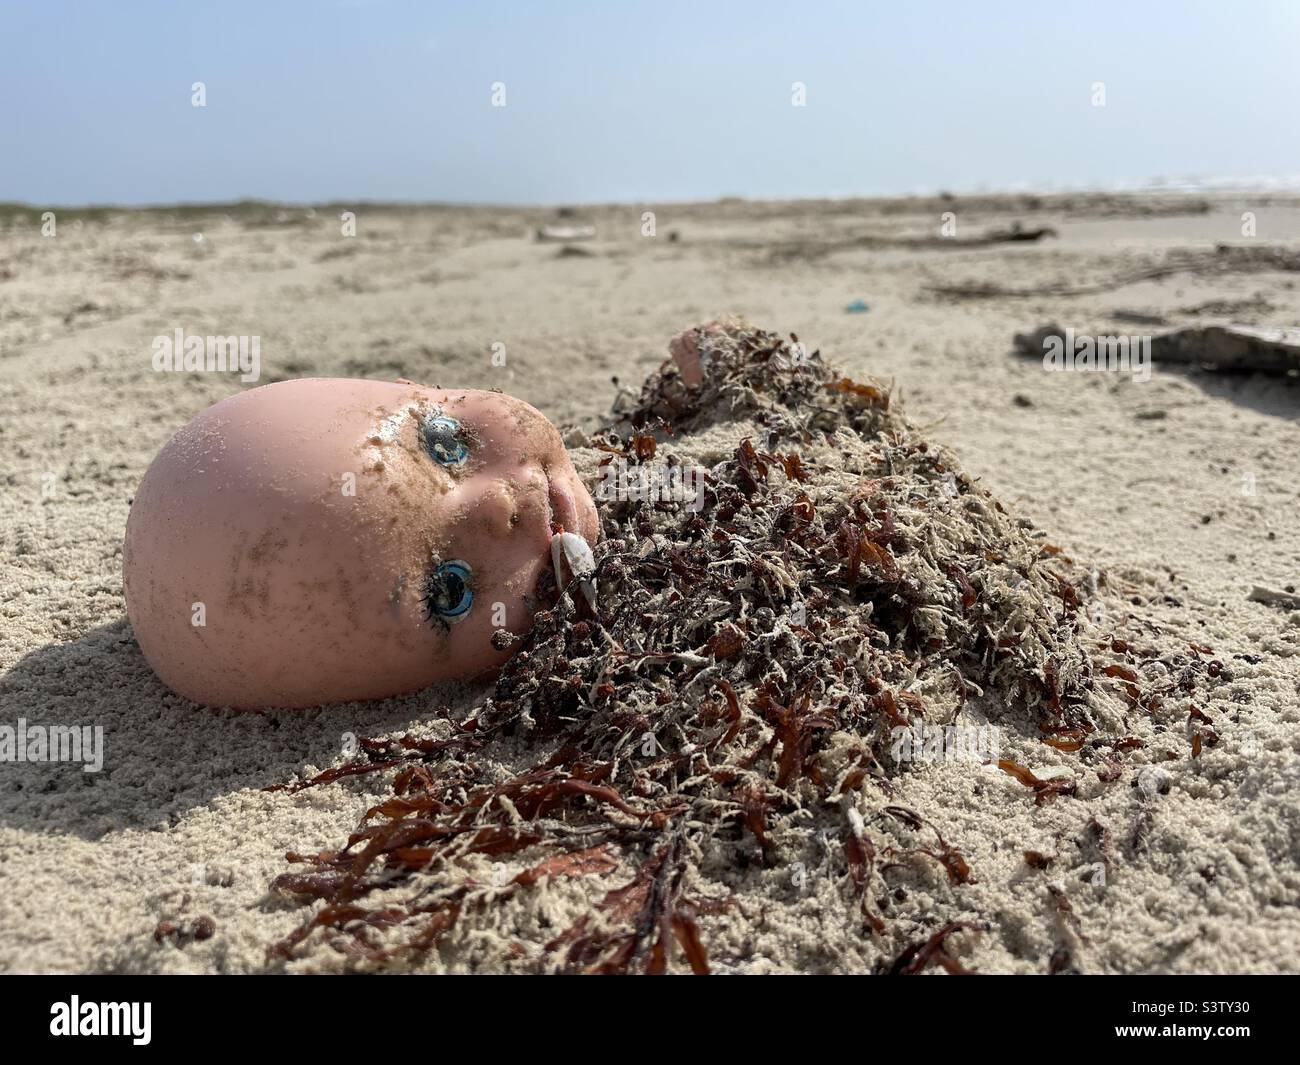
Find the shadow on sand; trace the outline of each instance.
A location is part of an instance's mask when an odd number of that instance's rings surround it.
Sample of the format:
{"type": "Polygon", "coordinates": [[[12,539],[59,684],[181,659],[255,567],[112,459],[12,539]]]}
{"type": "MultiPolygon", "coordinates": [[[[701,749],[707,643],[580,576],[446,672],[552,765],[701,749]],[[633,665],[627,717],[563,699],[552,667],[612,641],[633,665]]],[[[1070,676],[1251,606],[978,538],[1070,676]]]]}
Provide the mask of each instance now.
{"type": "Polygon", "coordinates": [[[169,692],[150,671],[124,618],[71,641],[42,647],[24,656],[0,678],[0,726],[37,725],[89,726],[102,728],[102,770],[86,773],[82,762],[0,762],[0,826],[74,834],[90,840],[123,829],[155,829],[175,823],[183,813],[244,789],[263,787],[292,780],[309,766],[322,768],[340,762],[345,734],[376,735],[434,718],[456,693],[436,688],[393,700],[341,704],[304,711],[239,712],[200,706],[169,692]]]}
{"type": "Polygon", "coordinates": [[[1269,416],[1291,421],[1300,421],[1300,378],[1261,373],[1219,372],[1165,365],[1162,372],[1177,374],[1212,397],[1225,400],[1269,416]]]}

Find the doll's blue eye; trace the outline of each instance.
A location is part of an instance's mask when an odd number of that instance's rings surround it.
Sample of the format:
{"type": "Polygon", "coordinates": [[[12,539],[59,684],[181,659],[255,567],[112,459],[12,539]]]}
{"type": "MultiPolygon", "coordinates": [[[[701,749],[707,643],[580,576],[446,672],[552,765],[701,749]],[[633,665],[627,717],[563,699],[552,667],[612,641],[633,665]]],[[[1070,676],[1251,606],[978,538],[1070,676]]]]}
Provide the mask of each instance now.
{"type": "Polygon", "coordinates": [[[473,594],[470,585],[472,571],[469,565],[459,560],[453,560],[440,564],[427,578],[424,599],[429,619],[437,617],[449,622],[461,619],[469,612],[473,599],[473,594]]]}
{"type": "Polygon", "coordinates": [[[461,424],[454,418],[443,415],[431,415],[424,418],[420,431],[421,441],[425,449],[436,462],[446,466],[456,466],[464,463],[469,455],[469,449],[463,438],[461,424]]]}

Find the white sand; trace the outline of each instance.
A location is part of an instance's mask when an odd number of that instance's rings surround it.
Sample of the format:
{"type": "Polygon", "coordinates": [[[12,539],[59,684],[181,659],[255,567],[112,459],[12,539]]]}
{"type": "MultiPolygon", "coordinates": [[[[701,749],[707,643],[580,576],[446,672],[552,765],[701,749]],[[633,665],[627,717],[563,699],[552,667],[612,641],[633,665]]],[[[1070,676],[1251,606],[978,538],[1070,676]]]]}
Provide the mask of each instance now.
{"type": "MultiPolygon", "coordinates": [[[[1240,212],[1258,212],[1258,242],[1298,244],[1300,205],[1220,202],[1207,214],[1140,216],[1133,201],[1084,199],[1031,212],[1003,201],[956,203],[961,236],[1017,218],[1058,228],[1058,241],[981,250],[817,248],[860,233],[937,234],[940,204],[730,204],[658,208],[658,237],[639,236],[642,206],[584,212],[600,231],[590,257],[563,258],[526,237],[549,213],[457,210],[359,213],[359,237],[344,239],[332,219],[270,229],[209,220],[202,236],[137,215],[61,227],[52,240],[31,229],[0,231],[0,544],[0,724],[98,724],[107,738],[103,773],[66,765],[0,764],[0,971],[250,972],[266,967],[266,948],[304,916],[266,893],[287,852],[338,846],[383,784],[365,777],[289,795],[259,789],[342,761],[343,739],[434,721],[449,692],[303,713],[240,715],[196,707],[165,692],[142,661],[124,617],[119,551],[131,493],[153,454],[190,415],[241,385],[231,378],[153,373],[151,338],[173,330],[262,336],[263,382],[304,375],[391,377],[509,390],[561,422],[593,423],[608,407],[614,374],[635,387],[679,328],[729,311],[800,337],[850,373],[895,377],[910,416],[1072,557],[1109,574],[1103,604],[1165,653],[1205,643],[1233,674],[1204,705],[1222,739],[1193,760],[1180,715],[1123,723],[1148,744],[1109,787],[1081,771],[1079,795],[1040,808],[1014,779],[957,765],[921,766],[899,777],[897,800],[925,813],[968,858],[977,883],[952,888],[934,863],[890,869],[874,894],[893,893],[885,940],[864,936],[841,871],[819,865],[811,828],[803,867],[717,873],[737,892],[737,907],[703,923],[715,967],[752,972],[868,970],[949,920],[985,922],[989,931],[952,940],[965,964],[986,972],[1042,972],[1060,947],[1083,972],[1274,972],[1300,969],[1300,613],[1247,601],[1251,585],[1300,585],[1300,384],[1158,369],[1148,384],[1113,375],[1054,374],[1009,353],[1012,334],[1055,320],[1080,332],[1146,332],[1108,317],[1116,309],[1160,313],[1177,322],[1232,319],[1290,326],[1300,321],[1298,274],[1184,275],[1092,296],[949,303],[925,295],[923,285],[969,279],[1015,285],[1104,277],[1164,250],[1240,242],[1240,212]],[[160,919],[212,917],[213,938],[180,946],[152,938],[160,919]],[[1168,793],[1135,787],[1141,766],[1158,761],[1168,793]],[[1080,929],[1060,918],[1048,881],[1066,889],[1080,929]],[[1093,820],[1109,837],[1105,885],[1089,881],[1102,854],[1093,820]],[[1056,856],[1046,873],[1025,866],[1025,849],[1056,856]],[[1182,313],[1211,300],[1238,302],[1209,316],[1182,313]],[[793,259],[770,261],[774,244],[806,244],[793,259]],[[507,368],[491,365],[493,343],[506,344],[507,368]],[[861,297],[869,314],[843,312],[861,297]]],[[[618,874],[540,889],[487,921],[466,923],[426,969],[542,968],[538,950],[580,905],[621,881],[618,874]]],[[[1004,753],[1029,766],[1075,763],[1014,728],[1004,753]]],[[[336,971],[350,963],[320,939],[291,968],[336,971]]]]}

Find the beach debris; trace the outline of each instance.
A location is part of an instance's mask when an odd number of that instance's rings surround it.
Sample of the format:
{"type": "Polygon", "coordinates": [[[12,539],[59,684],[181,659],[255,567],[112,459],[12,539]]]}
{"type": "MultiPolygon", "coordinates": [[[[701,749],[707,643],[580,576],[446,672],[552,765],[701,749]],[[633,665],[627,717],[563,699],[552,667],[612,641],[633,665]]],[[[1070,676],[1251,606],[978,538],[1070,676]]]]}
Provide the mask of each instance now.
{"type": "Polygon", "coordinates": [[[1272,374],[1300,374],[1300,328],[1260,328],[1241,325],[1211,325],[1180,329],[1152,337],[1152,357],[1167,362],[1180,362],[1225,372],[1256,372],[1272,374]]]}
{"type": "Polygon", "coordinates": [[[1061,779],[1071,779],[1073,776],[1073,772],[1068,766],[1062,765],[1043,766],[1033,772],[1039,781],[1049,781],[1061,779]]]}
{"type": "Polygon", "coordinates": [[[146,660],[176,693],[211,705],[250,709],[309,707],[350,699],[390,697],[444,680],[473,678],[498,667],[501,657],[476,625],[452,629],[471,615],[525,620],[539,604],[535,584],[545,568],[552,519],[594,537],[599,522],[595,503],[574,468],[557,429],[539,411],[499,391],[437,389],[365,379],[299,378],[236,393],[189,421],[160,452],[135,490],[122,552],[128,619],[146,660]],[[176,580],[192,594],[215,595],[247,564],[243,554],[216,561],[175,532],[170,515],[177,506],[200,517],[211,506],[251,544],[274,528],[302,539],[302,552],[267,563],[271,573],[294,573],[302,580],[264,588],[243,632],[203,636],[192,646],[169,638],[172,627],[155,591],[176,580]],[[283,496],[294,523],[267,513],[264,494],[283,469],[313,471],[316,480],[334,479],[338,449],[364,448],[366,485],[409,477],[421,492],[406,498],[380,491],[373,506],[349,512],[352,525],[323,523],[327,502],[303,479],[283,496]],[[336,572],[338,559],[354,550],[360,531],[381,520],[387,527],[403,520],[425,538],[418,570],[411,555],[388,543],[367,549],[366,594],[390,606],[367,619],[339,622],[335,614],[359,592],[336,572]],[[463,515],[488,499],[515,498],[523,472],[532,477],[548,507],[509,504],[500,521],[469,532],[462,529],[463,515]],[[301,608],[305,588],[311,588],[310,608],[292,631],[277,622],[279,602],[301,608]],[[492,604],[473,603],[485,571],[514,575],[495,588],[492,604]],[[335,633],[344,633],[357,653],[345,666],[330,668],[335,633]],[[392,644],[390,625],[377,616],[392,611],[408,619],[409,638],[392,644]],[[238,438],[249,462],[223,460],[228,441],[238,438]],[[474,564],[439,554],[453,544],[473,550],[474,564]],[[471,461],[473,478],[446,477],[471,461]],[[178,455],[199,455],[199,467],[177,462],[178,455]],[[255,660],[247,656],[249,639],[265,652],[255,660]],[[218,503],[210,484],[222,485],[218,503]]]}
{"type": "Polygon", "coordinates": [[[1044,805],[1052,801],[1059,795],[1074,795],[1077,791],[1077,783],[1067,766],[1047,767],[1036,773],[1024,766],[1006,759],[1001,759],[996,763],[998,768],[1035,791],[1035,805],[1044,805]]]}
{"type": "MultiPolygon", "coordinates": [[[[461,925],[511,920],[499,907],[541,883],[518,868],[586,882],[587,903],[558,934],[515,962],[520,968],[588,972],[708,971],[710,922],[729,913],[731,888],[716,870],[743,868],[774,890],[787,890],[789,861],[808,841],[810,818],[825,819],[825,846],[846,910],[867,936],[878,937],[885,968],[904,974],[934,965],[960,972],[945,941],[974,925],[948,926],[913,947],[877,900],[891,891],[899,854],[929,857],[954,893],[976,879],[960,843],[892,798],[892,777],[912,770],[888,756],[894,730],[953,716],[975,692],[996,715],[1036,730],[1065,754],[1096,760],[1085,741],[1099,731],[1092,703],[1119,697],[1095,679],[1126,643],[1084,624],[1094,576],[1042,541],[898,412],[885,382],[849,379],[797,340],[727,319],[679,334],[674,352],[613,421],[588,435],[607,462],[669,461],[683,433],[699,431],[731,444],[705,476],[699,505],[623,497],[603,501],[590,581],[601,583],[603,613],[583,617],[564,599],[539,613],[491,688],[459,720],[438,719],[445,736],[365,739],[356,758],[392,765],[392,793],[374,805],[338,849],[288,858],[297,868],[273,881],[273,891],[312,907],[271,956],[294,958],[312,941],[373,965],[436,948],[461,925]],[[699,383],[686,387],[681,350],[694,352],[699,383]],[[489,756],[498,744],[511,752],[507,766],[489,756]]],[[[1199,653],[1177,675],[1132,682],[1138,699],[1186,698],[1202,671],[1199,653]]],[[[998,766],[1034,791],[1035,803],[1070,799],[1076,778],[1044,779],[1006,760],[998,766]]]]}
{"type": "Polygon", "coordinates": [[[561,955],[570,969],[597,974],[626,973],[638,956],[646,956],[645,973],[652,975],[666,973],[672,944],[669,936],[676,940],[694,975],[708,975],[710,968],[697,919],[701,913],[719,913],[720,905],[688,897],[683,888],[687,859],[683,835],[675,834],[626,886],[609,891],[590,914],[580,918],[545,948],[547,952],[561,955]]]}
{"type": "Polygon", "coordinates": [[[1136,781],[1136,786],[1143,796],[1149,799],[1153,799],[1158,795],[1168,794],[1171,784],[1169,776],[1161,767],[1149,765],[1139,771],[1136,781]]]}
{"type": "Polygon", "coordinates": [[[946,943],[954,934],[964,931],[978,932],[988,930],[984,925],[967,922],[949,922],[923,942],[911,945],[901,953],[887,970],[888,975],[916,975],[933,965],[938,965],[951,975],[970,975],[973,971],[962,966],[946,949],[946,943]]]}
{"type": "Polygon", "coordinates": [[[557,586],[563,591],[575,583],[594,613],[597,606],[597,595],[595,579],[596,565],[591,549],[584,539],[576,534],[562,530],[552,536],[551,551],[557,586]]]}
{"type": "Polygon", "coordinates": [[[1088,943],[1088,937],[1084,934],[1081,922],[1069,899],[1062,882],[1048,882],[1047,890],[1054,902],[1057,919],[1063,930],[1067,929],[1075,934],[1082,943],[1088,943]]]}
{"type": "Polygon", "coordinates": [[[556,253],[556,258],[594,257],[596,253],[589,249],[580,245],[564,244],[556,253]]]}
{"type": "Polygon", "coordinates": [[[977,236],[967,237],[920,235],[863,234],[828,240],[816,240],[802,237],[786,241],[728,242],[731,247],[749,248],[770,263],[797,261],[814,261],[837,253],[866,250],[897,250],[942,252],[989,247],[1006,243],[1035,242],[1046,237],[1057,235],[1055,230],[1047,227],[1024,229],[1017,223],[1006,229],[993,229],[977,236]]]}
{"type": "MultiPolygon", "coordinates": [[[[610,406],[610,418],[617,418],[631,403],[635,402],[638,392],[634,389],[622,384],[618,376],[614,375],[610,378],[615,390],[615,395],[610,406]]],[[[591,442],[584,432],[582,446],[590,446],[591,442]]],[[[566,446],[570,446],[566,440],[566,446]]]]}
{"type": "Polygon", "coordinates": [[[162,920],[156,925],[153,935],[154,942],[160,944],[169,939],[177,946],[183,946],[192,941],[204,941],[213,937],[216,930],[216,924],[210,916],[202,915],[195,918],[179,918],[175,920],[162,920]]]}
{"type": "Polygon", "coordinates": [[[292,794],[304,789],[328,784],[347,777],[381,771],[399,765],[399,760],[383,762],[365,761],[345,764],[325,770],[309,778],[267,786],[260,790],[267,792],[278,792],[283,791],[292,794]]]}
{"type": "Polygon", "coordinates": [[[1252,589],[1248,596],[1249,601],[1257,602],[1286,609],[1300,610],[1300,595],[1256,585],[1252,589]]]}
{"type": "Polygon", "coordinates": [[[683,382],[691,389],[698,388],[703,382],[710,358],[710,340],[722,336],[722,327],[716,322],[684,330],[669,342],[669,352],[679,371],[683,382]]]}
{"type": "Polygon", "coordinates": [[[537,228],[535,232],[535,239],[540,242],[570,242],[590,240],[595,238],[596,234],[595,226],[590,225],[544,225],[537,228]]]}
{"type": "Polygon", "coordinates": [[[1065,329],[1054,323],[1043,326],[1030,333],[1018,333],[1014,335],[1013,342],[1016,352],[1028,356],[1039,357],[1043,355],[1050,340],[1058,338],[1065,339],[1065,329]]]}
{"type": "Polygon", "coordinates": [[[869,305],[861,299],[857,299],[846,306],[846,313],[865,313],[869,311],[869,305]]]}
{"type": "Polygon", "coordinates": [[[1007,229],[993,229],[988,231],[981,237],[967,243],[997,243],[1036,242],[1046,237],[1058,237],[1057,231],[1050,227],[1023,228],[1021,222],[1016,220],[1007,229]]]}
{"type": "MultiPolygon", "coordinates": [[[[1152,360],[1193,365],[1222,372],[1255,372],[1286,375],[1300,373],[1300,329],[1269,328],[1229,325],[1213,325],[1178,329],[1151,336],[1150,347],[1152,360]]],[[[1030,333],[1016,334],[1013,341],[1016,351],[1027,356],[1043,356],[1050,340],[1057,339],[1067,343],[1073,335],[1053,322],[1030,333]]]]}

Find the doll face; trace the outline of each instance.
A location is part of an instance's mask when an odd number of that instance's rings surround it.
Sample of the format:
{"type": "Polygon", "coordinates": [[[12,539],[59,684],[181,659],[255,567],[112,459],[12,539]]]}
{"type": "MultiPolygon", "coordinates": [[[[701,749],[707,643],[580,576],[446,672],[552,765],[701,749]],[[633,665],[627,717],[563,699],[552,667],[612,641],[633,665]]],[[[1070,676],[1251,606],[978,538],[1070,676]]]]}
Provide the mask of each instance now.
{"type": "Polygon", "coordinates": [[[363,381],[301,380],[270,385],[233,396],[202,413],[175,435],[150,467],[133,502],[123,555],[128,612],[144,655],[166,684],[198,702],[245,707],[292,706],[392,695],[488,672],[509,656],[490,645],[496,628],[525,633],[536,608],[537,580],[549,566],[552,523],[596,542],[597,514],[552,425],[535,409],[504,394],[363,381]]]}
{"type": "MultiPolygon", "coordinates": [[[[413,573],[422,583],[422,599],[429,624],[445,632],[519,595],[529,601],[540,561],[545,562],[553,529],[558,526],[594,542],[598,528],[594,506],[573,470],[553,427],[533,408],[504,394],[474,391],[443,392],[421,389],[396,409],[377,408],[375,429],[363,446],[363,468],[385,480],[390,490],[411,494],[423,515],[428,560],[423,573],[413,573]]],[[[474,650],[451,634],[448,643],[474,650]]]]}

